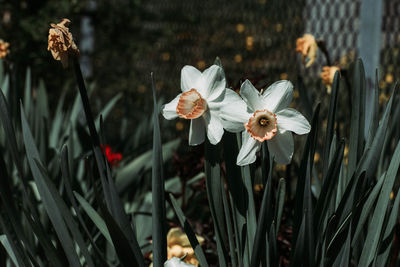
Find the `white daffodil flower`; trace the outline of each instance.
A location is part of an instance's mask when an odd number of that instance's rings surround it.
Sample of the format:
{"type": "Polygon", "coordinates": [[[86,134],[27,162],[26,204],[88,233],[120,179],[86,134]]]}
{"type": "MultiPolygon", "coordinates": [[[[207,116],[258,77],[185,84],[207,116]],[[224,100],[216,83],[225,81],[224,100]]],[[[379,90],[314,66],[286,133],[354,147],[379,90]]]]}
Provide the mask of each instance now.
{"type": "Polygon", "coordinates": [[[232,132],[242,132],[242,145],[237,158],[237,164],[241,166],[253,163],[256,159],[256,152],[260,150],[262,142],[267,141],[268,150],[277,163],[284,164],[290,163],[294,149],[292,133],[301,134],[309,133],[311,126],[305,117],[300,113],[294,109],[288,108],[292,100],[293,94],[293,85],[288,81],[277,81],[261,93],[252,85],[250,81],[246,80],[241,86],[240,93],[241,97],[230,89],[226,89],[226,95],[224,103],[220,110],[220,115],[225,129],[232,132]]]}
{"type": "Polygon", "coordinates": [[[226,81],[224,72],[222,68],[216,65],[213,65],[202,72],[192,66],[186,66],[182,68],[181,75],[181,87],[182,93],[169,103],[163,106],[162,111],[164,118],[170,120],[178,117],[191,120],[189,135],[189,145],[198,145],[204,142],[205,138],[205,131],[211,144],[216,144],[220,142],[224,131],[222,123],[219,114],[219,109],[224,98],[226,81]]]}
{"type": "Polygon", "coordinates": [[[164,263],[164,267],[195,267],[195,265],[188,264],[182,261],[178,258],[176,257],[174,257],[169,260],[168,260],[164,263]]]}

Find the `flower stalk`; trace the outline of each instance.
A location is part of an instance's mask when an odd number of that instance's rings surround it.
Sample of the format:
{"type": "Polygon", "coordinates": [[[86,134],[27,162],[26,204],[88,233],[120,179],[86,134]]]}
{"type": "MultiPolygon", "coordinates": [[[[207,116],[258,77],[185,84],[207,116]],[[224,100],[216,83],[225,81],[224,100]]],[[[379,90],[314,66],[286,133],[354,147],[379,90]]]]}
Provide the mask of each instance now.
{"type": "Polygon", "coordinates": [[[78,85],[79,91],[83,105],[84,110],[85,112],[86,120],[88,125],[91,138],[93,147],[100,147],[100,140],[97,132],[95,126],[92,112],[90,106],[89,100],[83,77],[79,63],[77,57],[73,57],[72,60],[73,60],[73,64],[74,70],[78,85]]]}

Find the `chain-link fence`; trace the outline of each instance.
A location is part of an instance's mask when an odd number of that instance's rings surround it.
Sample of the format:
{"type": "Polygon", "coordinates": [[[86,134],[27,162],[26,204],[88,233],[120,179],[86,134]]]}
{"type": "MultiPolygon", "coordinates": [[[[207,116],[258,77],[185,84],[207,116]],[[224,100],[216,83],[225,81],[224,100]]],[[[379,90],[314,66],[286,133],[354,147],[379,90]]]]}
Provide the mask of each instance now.
{"type": "MultiPolygon", "coordinates": [[[[393,83],[400,79],[400,16],[399,18],[400,10],[400,0],[385,0],[382,18],[382,45],[380,63],[381,76],[380,87],[386,89],[391,88],[393,83]]],[[[386,92],[385,98],[387,98],[388,89],[386,92]]]]}

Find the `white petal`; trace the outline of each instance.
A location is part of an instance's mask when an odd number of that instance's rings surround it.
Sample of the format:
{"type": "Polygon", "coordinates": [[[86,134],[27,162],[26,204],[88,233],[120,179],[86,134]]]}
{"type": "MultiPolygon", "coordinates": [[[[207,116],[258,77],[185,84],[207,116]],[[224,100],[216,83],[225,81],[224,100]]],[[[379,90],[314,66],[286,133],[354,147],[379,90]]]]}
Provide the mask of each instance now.
{"type": "Polygon", "coordinates": [[[267,141],[268,148],[270,153],[274,158],[276,163],[283,164],[289,164],[291,160],[293,153],[294,149],[293,138],[292,133],[288,131],[283,132],[279,131],[277,135],[273,138],[272,139],[267,141]]]}
{"type": "Polygon", "coordinates": [[[222,123],[219,117],[217,112],[211,111],[209,111],[204,113],[202,117],[204,118],[205,125],[208,139],[209,139],[210,143],[214,145],[218,144],[221,140],[224,132],[222,123]]]}
{"type": "Polygon", "coordinates": [[[202,117],[198,117],[200,118],[193,119],[191,120],[189,134],[189,145],[193,146],[198,145],[204,142],[205,138],[205,126],[202,117]]]}
{"type": "Polygon", "coordinates": [[[293,97],[293,86],[290,81],[282,80],[283,81],[278,81],[274,83],[266,89],[262,96],[263,106],[267,109],[274,113],[286,108],[290,105],[293,97]]]}
{"type": "Polygon", "coordinates": [[[182,261],[178,258],[176,257],[174,257],[168,260],[164,263],[164,267],[195,267],[194,265],[188,264],[182,261]]]}
{"type": "Polygon", "coordinates": [[[237,165],[241,166],[248,165],[256,161],[256,153],[261,147],[261,143],[251,137],[249,133],[247,131],[243,131],[245,132],[242,132],[242,145],[239,152],[237,159],[237,165]]]}
{"type": "Polygon", "coordinates": [[[305,134],[310,132],[311,127],[308,121],[307,120],[301,113],[294,109],[290,108],[286,109],[284,109],[276,113],[278,126],[281,130],[291,131],[296,133],[297,134],[305,134]]]}
{"type": "Polygon", "coordinates": [[[244,100],[253,112],[257,110],[261,110],[267,108],[264,104],[262,100],[258,90],[253,86],[249,80],[247,80],[241,85],[240,92],[240,93],[244,100]]]}
{"type": "Polygon", "coordinates": [[[230,89],[226,89],[224,101],[223,99],[222,104],[220,108],[220,116],[222,120],[223,127],[227,130],[233,132],[239,132],[244,130],[244,123],[248,121],[248,120],[252,114],[248,112],[247,106],[243,99],[236,93],[230,89]]]}
{"type": "Polygon", "coordinates": [[[197,89],[198,85],[201,80],[202,75],[200,71],[194,67],[192,66],[187,65],[182,68],[181,73],[181,88],[182,92],[185,92],[193,88],[197,89]]]}
{"type": "Polygon", "coordinates": [[[165,119],[170,120],[174,119],[178,117],[178,115],[176,112],[177,105],[181,94],[180,94],[176,97],[170,102],[162,106],[162,115],[163,115],[165,119]]]}
{"type": "Polygon", "coordinates": [[[199,93],[209,102],[214,100],[221,96],[224,93],[226,84],[225,76],[224,72],[222,68],[216,65],[212,65],[212,66],[205,70],[202,74],[202,80],[201,84],[202,84],[201,88],[199,88],[199,93]]]}

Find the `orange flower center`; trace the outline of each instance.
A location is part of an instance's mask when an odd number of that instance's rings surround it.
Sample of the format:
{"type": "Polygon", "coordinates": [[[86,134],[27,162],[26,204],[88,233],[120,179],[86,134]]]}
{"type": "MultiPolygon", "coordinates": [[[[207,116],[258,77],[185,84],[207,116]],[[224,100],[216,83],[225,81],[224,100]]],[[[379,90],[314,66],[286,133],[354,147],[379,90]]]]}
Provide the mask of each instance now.
{"type": "Polygon", "coordinates": [[[262,110],[257,110],[245,125],[246,130],[250,133],[251,137],[261,142],[272,139],[277,133],[277,119],[275,114],[266,109],[262,110]]]}
{"type": "Polygon", "coordinates": [[[186,92],[182,93],[182,95],[180,96],[176,110],[179,117],[186,119],[194,119],[199,117],[205,112],[207,108],[207,104],[206,102],[201,96],[196,89],[192,88],[192,89],[186,92]]]}

